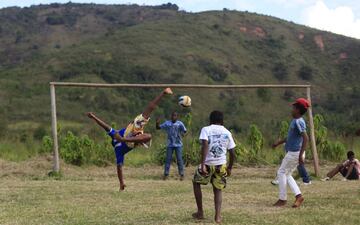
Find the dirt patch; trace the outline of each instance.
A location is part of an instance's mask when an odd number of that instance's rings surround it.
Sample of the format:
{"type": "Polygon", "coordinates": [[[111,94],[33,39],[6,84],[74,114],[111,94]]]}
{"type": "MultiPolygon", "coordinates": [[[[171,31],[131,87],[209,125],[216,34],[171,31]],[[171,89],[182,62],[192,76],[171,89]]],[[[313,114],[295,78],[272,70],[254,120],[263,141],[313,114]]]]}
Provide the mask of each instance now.
{"type": "Polygon", "coordinates": [[[305,36],[304,33],[301,32],[298,34],[298,38],[299,40],[303,40],[305,36]]]}
{"type": "Polygon", "coordinates": [[[251,34],[258,37],[262,38],[266,37],[266,33],[263,28],[257,26],[257,27],[246,26],[238,24],[239,28],[239,31],[243,33],[246,33],[251,34]]]}
{"type": "Polygon", "coordinates": [[[344,60],[348,58],[348,56],[346,52],[343,52],[339,54],[339,58],[340,60],[344,60]]]}
{"type": "Polygon", "coordinates": [[[247,33],[247,27],[243,26],[240,26],[239,30],[244,33],[247,33]]]}
{"type": "Polygon", "coordinates": [[[194,61],[195,58],[193,54],[188,54],[184,56],[187,58],[185,59],[192,61],[194,61]]]}
{"type": "Polygon", "coordinates": [[[264,38],[266,36],[266,32],[260,27],[255,27],[252,31],[253,34],[259,37],[264,38]]]}
{"type": "Polygon", "coordinates": [[[325,48],[324,44],[323,39],[321,35],[315,35],[314,38],[314,40],[316,44],[322,52],[323,50],[324,52],[324,46],[325,48]]]}

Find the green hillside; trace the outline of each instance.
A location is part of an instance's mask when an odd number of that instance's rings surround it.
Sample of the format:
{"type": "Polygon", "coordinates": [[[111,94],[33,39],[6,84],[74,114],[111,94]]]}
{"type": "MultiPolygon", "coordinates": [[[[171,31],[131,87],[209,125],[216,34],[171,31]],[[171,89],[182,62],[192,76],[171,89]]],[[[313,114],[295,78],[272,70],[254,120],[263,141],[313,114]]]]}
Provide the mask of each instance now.
{"type": "MultiPolygon", "coordinates": [[[[7,137],[14,131],[18,134],[36,132],[41,127],[48,131],[50,124],[50,103],[48,82],[53,81],[65,81],[115,83],[194,83],[217,84],[300,84],[309,83],[313,85],[313,96],[314,112],[324,114],[328,127],[337,134],[353,135],[355,130],[360,127],[360,54],[360,40],[350,38],[309,28],[272,17],[251,13],[225,10],[194,13],[179,11],[176,5],[148,7],[133,5],[104,5],[67,3],[35,6],[27,8],[6,8],[0,10],[0,117],[1,135],[7,137]]],[[[226,112],[228,126],[241,133],[245,132],[251,123],[257,123],[266,135],[276,136],[280,121],[288,119],[290,100],[300,96],[304,96],[305,92],[296,90],[258,90],[231,91],[175,90],[177,95],[164,101],[154,117],[166,114],[173,110],[188,112],[176,105],[176,97],[182,94],[189,94],[193,100],[192,111],[194,130],[206,123],[209,111],[216,108],[226,112]]],[[[58,117],[62,127],[79,131],[93,127],[84,116],[85,111],[96,111],[106,120],[125,125],[129,118],[140,112],[145,103],[160,90],[146,90],[57,88],[58,117]]]]}

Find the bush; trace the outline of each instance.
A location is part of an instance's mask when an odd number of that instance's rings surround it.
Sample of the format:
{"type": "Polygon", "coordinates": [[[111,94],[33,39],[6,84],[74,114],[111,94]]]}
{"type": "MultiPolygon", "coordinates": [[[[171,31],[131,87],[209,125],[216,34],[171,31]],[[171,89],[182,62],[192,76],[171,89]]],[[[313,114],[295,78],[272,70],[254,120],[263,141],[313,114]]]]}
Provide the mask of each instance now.
{"type": "Polygon", "coordinates": [[[33,136],[34,139],[38,140],[42,140],[43,138],[46,134],[46,130],[43,126],[39,126],[39,127],[35,129],[33,136]]]}
{"type": "Polygon", "coordinates": [[[85,162],[85,151],[89,151],[86,149],[84,149],[85,144],[88,148],[90,144],[90,143],[87,139],[84,143],[80,138],[76,136],[70,131],[68,131],[68,132],[63,140],[61,140],[60,156],[64,159],[66,163],[68,163],[79,166],[83,165],[85,162]]]}
{"type": "Polygon", "coordinates": [[[48,153],[52,152],[53,145],[53,141],[51,137],[49,136],[43,136],[42,141],[42,143],[39,153],[48,153]]]}
{"type": "Polygon", "coordinates": [[[323,124],[325,121],[322,115],[318,114],[317,113],[314,117],[314,127],[316,144],[320,152],[321,152],[325,149],[328,135],[328,133],[327,129],[323,124]]]}
{"type": "Polygon", "coordinates": [[[236,146],[234,150],[236,158],[236,162],[247,163],[251,162],[253,158],[251,153],[244,145],[239,142],[238,143],[235,139],[236,145],[236,146]]]}
{"type": "Polygon", "coordinates": [[[184,147],[183,154],[184,163],[186,166],[193,165],[197,165],[200,163],[201,147],[200,141],[196,138],[195,138],[190,141],[190,145],[184,147]]]}
{"type": "Polygon", "coordinates": [[[313,71],[311,67],[307,66],[302,66],[298,72],[298,75],[301,79],[310,81],[311,79],[312,81],[313,75],[313,71]]]}
{"type": "Polygon", "coordinates": [[[199,59],[201,60],[198,60],[198,64],[207,74],[212,80],[217,81],[224,81],[227,77],[228,74],[219,66],[214,63],[213,61],[203,59],[199,59]]]}
{"type": "Polygon", "coordinates": [[[247,142],[250,147],[250,150],[253,157],[256,157],[262,148],[263,148],[264,140],[263,136],[261,132],[258,127],[254,124],[250,125],[250,132],[247,139],[247,142]]]}
{"type": "Polygon", "coordinates": [[[167,148],[166,145],[162,144],[160,144],[160,145],[154,152],[153,156],[153,160],[156,164],[160,165],[164,165],[165,163],[166,156],[166,152],[167,148]]]}
{"type": "Polygon", "coordinates": [[[324,145],[325,146],[323,151],[322,152],[322,157],[326,159],[336,161],[340,161],[345,156],[346,152],[346,147],[341,142],[337,141],[333,142],[329,141],[326,141],[324,145]]]}
{"type": "Polygon", "coordinates": [[[269,89],[263,88],[258,88],[257,91],[257,96],[264,102],[269,102],[271,99],[271,91],[269,89]]]}
{"type": "Polygon", "coordinates": [[[50,25],[61,25],[65,23],[65,21],[62,16],[58,15],[53,14],[55,15],[51,15],[46,18],[46,22],[50,25]]]}
{"type": "Polygon", "coordinates": [[[281,121],[280,128],[279,136],[278,137],[279,139],[283,139],[287,137],[289,128],[289,123],[286,121],[281,121]]]}
{"type": "Polygon", "coordinates": [[[276,79],[281,80],[279,81],[285,80],[288,76],[288,69],[286,65],[282,63],[277,63],[277,65],[276,63],[272,69],[272,73],[276,79]]]}

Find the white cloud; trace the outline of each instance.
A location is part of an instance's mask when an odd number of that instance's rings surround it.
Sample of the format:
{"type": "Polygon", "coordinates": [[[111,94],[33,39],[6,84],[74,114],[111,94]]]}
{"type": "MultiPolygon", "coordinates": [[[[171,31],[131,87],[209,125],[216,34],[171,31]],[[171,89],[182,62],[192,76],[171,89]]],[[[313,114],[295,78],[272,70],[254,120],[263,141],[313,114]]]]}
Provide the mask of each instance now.
{"type": "Polygon", "coordinates": [[[330,31],[335,33],[360,39],[360,18],[356,18],[352,8],[345,6],[340,6],[333,9],[329,8],[323,1],[316,1],[315,5],[311,6],[305,10],[304,17],[304,23],[309,26],[323,30],[330,31]]]}

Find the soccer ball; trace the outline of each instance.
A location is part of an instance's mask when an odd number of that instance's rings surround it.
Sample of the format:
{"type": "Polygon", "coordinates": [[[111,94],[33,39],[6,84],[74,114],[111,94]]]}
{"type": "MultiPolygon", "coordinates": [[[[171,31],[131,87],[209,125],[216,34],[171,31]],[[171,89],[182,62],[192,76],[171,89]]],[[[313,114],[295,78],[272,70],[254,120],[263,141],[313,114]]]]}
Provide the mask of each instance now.
{"type": "Polygon", "coordinates": [[[191,105],[191,98],[188,96],[181,96],[179,99],[179,103],[178,101],[179,105],[180,105],[184,107],[190,107],[191,105]]]}

